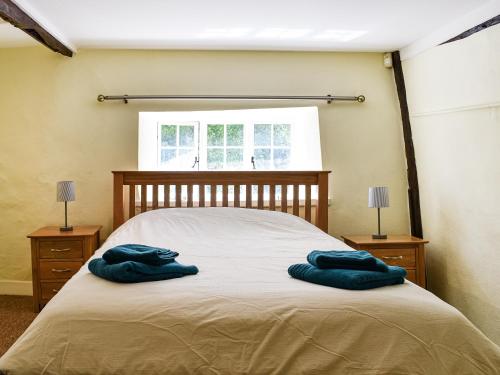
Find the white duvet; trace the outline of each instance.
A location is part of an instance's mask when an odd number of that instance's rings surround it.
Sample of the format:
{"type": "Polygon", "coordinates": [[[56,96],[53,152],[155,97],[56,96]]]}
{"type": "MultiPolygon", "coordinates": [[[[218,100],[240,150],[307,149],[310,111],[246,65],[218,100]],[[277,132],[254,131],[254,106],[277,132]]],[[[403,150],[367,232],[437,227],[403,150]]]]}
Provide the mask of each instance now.
{"type": "Polygon", "coordinates": [[[9,374],[348,374],[499,374],[500,350],[455,309],[425,290],[411,283],[365,291],[351,291],[326,287],[290,278],[286,271],[290,264],[303,262],[311,249],[349,249],[346,245],[299,218],[284,213],[233,208],[158,209],[136,216],[117,229],[96,253],[97,258],[107,249],[118,244],[137,243],[170,248],[180,253],[179,262],[199,266],[199,274],[171,280],[133,284],[112,283],[92,275],[85,265],[46,306],[28,329],[0,360],[0,371],[9,374]]]}

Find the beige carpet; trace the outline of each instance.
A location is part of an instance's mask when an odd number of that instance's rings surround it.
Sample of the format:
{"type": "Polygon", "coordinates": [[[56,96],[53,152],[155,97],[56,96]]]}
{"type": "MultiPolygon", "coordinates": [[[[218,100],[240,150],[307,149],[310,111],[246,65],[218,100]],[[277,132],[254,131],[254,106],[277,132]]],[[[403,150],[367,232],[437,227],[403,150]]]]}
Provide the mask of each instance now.
{"type": "Polygon", "coordinates": [[[32,297],[22,296],[8,296],[0,295],[0,356],[2,356],[15,341],[26,329],[36,316],[37,314],[33,312],[33,301],[32,297]]]}

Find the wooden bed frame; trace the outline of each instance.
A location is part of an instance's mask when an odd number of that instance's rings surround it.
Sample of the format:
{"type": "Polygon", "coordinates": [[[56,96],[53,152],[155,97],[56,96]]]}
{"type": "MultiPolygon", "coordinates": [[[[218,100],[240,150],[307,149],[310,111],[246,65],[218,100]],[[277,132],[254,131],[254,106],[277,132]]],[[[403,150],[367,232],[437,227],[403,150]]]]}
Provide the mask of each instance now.
{"type": "Polygon", "coordinates": [[[290,184],[293,195],[291,207],[291,213],[296,216],[300,216],[302,210],[305,220],[311,222],[313,200],[311,196],[311,186],[318,186],[318,198],[315,204],[315,217],[314,224],[323,231],[328,232],[328,175],[331,171],[233,171],[205,172],[126,171],[113,171],[114,178],[113,199],[113,229],[117,228],[126,221],[125,211],[124,186],[128,186],[128,219],[136,215],[136,189],[140,189],[140,212],[146,212],[148,208],[153,209],[176,207],[183,207],[181,192],[183,186],[187,186],[187,199],[184,207],[194,207],[193,196],[193,186],[199,186],[199,200],[198,207],[217,207],[217,187],[222,186],[222,206],[227,207],[231,206],[249,208],[264,209],[264,187],[269,185],[269,196],[268,209],[274,211],[278,208],[283,212],[288,212],[289,203],[287,199],[287,194],[290,184]],[[301,203],[299,199],[299,186],[305,186],[305,198],[303,202],[304,210],[300,209],[301,203]],[[257,201],[255,206],[252,200],[252,186],[257,186],[257,201]],[[282,195],[280,201],[276,202],[276,186],[281,186],[282,195]],[[159,206],[159,186],[163,186],[163,206],[159,206]],[[230,205],[228,190],[228,186],[234,186],[233,200],[230,205]],[[240,199],[240,189],[242,185],[246,186],[246,195],[244,199],[240,199]],[[152,191],[152,203],[148,206],[148,185],[152,191]],[[205,186],[210,186],[209,203],[205,197],[205,186]],[[175,186],[175,198],[170,196],[170,186],[175,186]]]}

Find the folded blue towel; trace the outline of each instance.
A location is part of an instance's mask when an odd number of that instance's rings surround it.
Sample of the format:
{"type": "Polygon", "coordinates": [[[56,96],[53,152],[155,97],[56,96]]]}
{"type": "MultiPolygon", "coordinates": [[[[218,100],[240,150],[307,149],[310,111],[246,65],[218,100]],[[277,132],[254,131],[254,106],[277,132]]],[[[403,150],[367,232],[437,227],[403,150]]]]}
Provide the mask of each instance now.
{"type": "Polygon", "coordinates": [[[195,266],[188,266],[180,264],[175,261],[162,265],[152,265],[131,261],[127,261],[115,264],[108,264],[103,258],[97,258],[90,261],[88,265],[89,270],[96,276],[112,281],[123,283],[134,283],[138,282],[163,280],[182,277],[186,275],[193,275],[198,273],[198,268],[195,266]]]}
{"type": "Polygon", "coordinates": [[[320,269],[310,264],[294,264],[288,268],[288,273],[294,278],[313,283],[338,288],[354,290],[359,290],[370,289],[384,286],[400,284],[404,283],[404,278],[406,275],[406,270],[400,267],[392,266],[388,266],[389,270],[384,272],[342,269],[320,269]]]}
{"type": "Polygon", "coordinates": [[[367,270],[384,272],[388,272],[388,267],[384,262],[370,254],[369,252],[363,250],[357,251],[325,251],[313,250],[308,254],[307,259],[310,264],[321,269],[328,269],[332,268],[339,269],[367,270]]]}
{"type": "Polygon", "coordinates": [[[137,244],[124,244],[111,248],[104,253],[102,257],[108,264],[114,264],[126,261],[134,261],[151,265],[160,265],[169,263],[174,261],[179,254],[177,252],[167,249],[137,244]]]}

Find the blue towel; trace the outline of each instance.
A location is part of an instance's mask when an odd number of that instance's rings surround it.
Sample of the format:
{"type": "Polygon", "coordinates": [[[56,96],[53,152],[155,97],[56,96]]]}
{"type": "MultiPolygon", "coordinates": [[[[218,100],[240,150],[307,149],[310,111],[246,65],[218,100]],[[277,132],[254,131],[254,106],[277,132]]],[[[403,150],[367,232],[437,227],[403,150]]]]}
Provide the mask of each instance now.
{"type": "Polygon", "coordinates": [[[169,263],[174,261],[179,254],[177,252],[167,249],[137,244],[126,244],[113,247],[105,252],[102,257],[108,264],[114,264],[126,261],[134,261],[151,265],[160,265],[169,263]]]}
{"type": "Polygon", "coordinates": [[[388,272],[366,271],[360,270],[338,269],[321,269],[309,264],[294,264],[288,268],[288,273],[294,278],[313,283],[338,288],[354,290],[360,290],[376,288],[384,286],[400,284],[404,283],[404,278],[406,275],[406,270],[400,267],[392,266],[388,266],[388,272]]]}
{"type": "Polygon", "coordinates": [[[103,258],[97,258],[90,261],[88,265],[89,270],[96,276],[112,281],[123,283],[134,283],[148,281],[156,281],[182,277],[186,275],[193,275],[198,273],[198,268],[195,266],[188,266],[180,264],[175,261],[162,265],[157,266],[131,261],[127,261],[115,264],[108,264],[103,258]]]}
{"type": "Polygon", "coordinates": [[[307,259],[310,264],[321,269],[328,269],[332,268],[339,269],[367,270],[374,271],[387,272],[389,269],[385,263],[368,252],[363,250],[359,251],[325,251],[313,250],[308,254],[307,259]]]}

